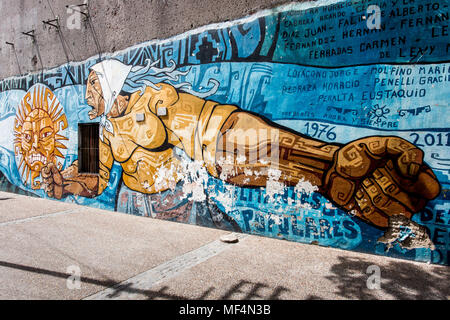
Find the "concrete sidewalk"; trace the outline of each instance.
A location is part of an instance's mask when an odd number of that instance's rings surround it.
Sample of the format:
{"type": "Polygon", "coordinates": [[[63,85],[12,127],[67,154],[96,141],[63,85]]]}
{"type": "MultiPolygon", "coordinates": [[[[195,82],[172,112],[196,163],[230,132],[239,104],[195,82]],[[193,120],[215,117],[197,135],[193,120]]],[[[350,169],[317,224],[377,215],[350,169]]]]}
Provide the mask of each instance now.
{"type": "Polygon", "coordinates": [[[0,282],[0,299],[446,299],[450,299],[450,268],[334,249],[242,234],[238,234],[239,242],[234,244],[225,244],[218,239],[229,232],[224,231],[122,214],[53,201],[0,192],[0,282]],[[377,290],[367,289],[368,274],[366,269],[371,265],[378,265],[381,271],[381,288],[377,290]],[[81,282],[76,286],[77,272],[81,273],[81,282]]]}

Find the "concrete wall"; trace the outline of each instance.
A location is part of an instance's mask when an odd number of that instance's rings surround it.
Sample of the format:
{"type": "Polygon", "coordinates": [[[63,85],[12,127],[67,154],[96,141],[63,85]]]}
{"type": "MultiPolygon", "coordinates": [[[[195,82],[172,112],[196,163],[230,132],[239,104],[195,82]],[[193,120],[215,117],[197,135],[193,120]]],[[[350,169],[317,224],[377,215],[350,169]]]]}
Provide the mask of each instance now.
{"type": "MultiPolygon", "coordinates": [[[[79,29],[76,19],[81,16],[69,10],[65,6],[81,4],[84,0],[24,0],[12,1],[2,0],[0,4],[0,79],[19,74],[18,60],[22,74],[43,69],[39,60],[40,53],[43,67],[47,69],[58,66],[67,62],[65,50],[70,61],[81,61],[99,53],[91,28],[84,18],[79,29]],[[64,51],[60,36],[55,28],[44,25],[42,21],[54,19],[57,15],[60,19],[61,31],[66,48],[64,51]],[[35,29],[37,47],[32,43],[31,38],[21,34],[35,29]],[[11,47],[4,42],[14,43],[17,54],[17,59],[11,47]]],[[[164,39],[207,24],[228,21],[240,18],[260,10],[287,2],[286,0],[228,0],[219,2],[208,0],[89,0],[88,2],[93,30],[97,36],[100,52],[112,52],[126,48],[138,43],[154,39],[164,39]]]]}
{"type": "MultiPolygon", "coordinates": [[[[69,56],[70,63],[48,68],[26,76],[13,76],[0,82],[0,189],[133,214],[290,240],[440,264],[449,264],[449,235],[450,133],[448,115],[450,89],[449,46],[447,42],[449,13],[445,5],[430,0],[419,3],[382,1],[369,11],[367,1],[321,1],[308,3],[294,3],[263,10],[245,18],[202,27],[168,39],[145,42],[110,53],[141,40],[180,32],[195,26],[192,21],[169,24],[168,12],[179,18],[191,17],[191,11],[174,5],[160,16],[151,28],[135,22],[130,30],[122,26],[126,22],[140,19],[122,11],[151,14],[133,2],[119,10],[106,9],[106,18],[95,5],[91,9],[101,55],[94,57],[97,47],[90,31],[82,28],[69,43],[74,51],[69,56]],[[79,170],[79,127],[80,123],[100,123],[99,137],[93,137],[100,149],[99,174],[85,174],[79,170]],[[173,26],[160,33],[157,28],[163,24],[173,26]]],[[[42,57],[65,59],[59,43],[55,31],[40,31],[35,33],[42,57]],[[56,40],[45,50],[39,39],[52,32],[56,40]]],[[[208,22],[216,21],[215,11],[205,3],[200,12],[211,12],[208,22]]],[[[25,54],[25,38],[16,44],[25,54]]],[[[33,69],[33,64],[18,62],[26,70],[33,69]]],[[[0,67],[13,68],[9,60],[0,67]]],[[[235,12],[223,20],[244,14],[235,12]]],[[[39,16],[37,7],[29,8],[39,16]]],[[[156,8],[161,2],[149,3],[156,8]]]]}

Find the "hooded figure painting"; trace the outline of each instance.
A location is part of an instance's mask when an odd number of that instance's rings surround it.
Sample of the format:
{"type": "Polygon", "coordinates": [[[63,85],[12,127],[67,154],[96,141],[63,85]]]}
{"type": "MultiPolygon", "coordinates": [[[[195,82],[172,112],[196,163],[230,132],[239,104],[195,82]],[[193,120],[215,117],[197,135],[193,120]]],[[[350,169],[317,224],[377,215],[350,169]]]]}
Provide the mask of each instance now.
{"type": "Polygon", "coordinates": [[[208,196],[206,182],[208,175],[225,183],[250,188],[266,188],[280,185],[313,189],[347,212],[378,228],[387,228],[391,216],[402,215],[409,219],[440,193],[440,186],[433,172],[423,161],[423,151],[402,138],[390,136],[375,136],[363,138],[346,144],[330,143],[314,139],[277,124],[261,116],[241,109],[237,106],[204,99],[218,90],[218,82],[211,79],[213,87],[206,92],[194,93],[190,84],[182,81],[188,71],[178,71],[173,61],[166,68],[157,68],[158,61],[142,66],[132,67],[112,58],[92,66],[86,85],[86,101],[93,109],[88,113],[91,119],[100,118],[99,146],[100,150],[100,171],[98,175],[79,174],[76,161],[62,173],[50,163],[44,170],[46,179],[46,191],[49,196],[59,198],[72,194],[94,198],[106,189],[113,163],[118,163],[122,168],[123,188],[159,199],[148,203],[151,214],[160,213],[160,217],[187,219],[185,212],[195,207],[193,203],[203,203],[196,212],[198,217],[208,216],[209,221],[220,228],[237,229],[237,224],[214,205],[208,196]],[[168,191],[180,193],[170,207],[162,205],[168,191]],[[164,108],[168,111],[161,116],[157,108],[164,108]],[[142,121],[136,121],[138,114],[144,116],[142,121]]]}
{"type": "Polygon", "coordinates": [[[113,128],[111,123],[107,118],[107,116],[110,112],[117,98],[132,67],[121,63],[115,59],[105,60],[95,65],[91,68],[96,74],[101,87],[102,97],[104,104],[104,113],[98,114],[99,111],[94,109],[90,114],[91,119],[95,118],[100,114],[100,129],[99,133],[101,141],[104,141],[103,136],[103,129],[113,134],[114,134],[113,128]]]}

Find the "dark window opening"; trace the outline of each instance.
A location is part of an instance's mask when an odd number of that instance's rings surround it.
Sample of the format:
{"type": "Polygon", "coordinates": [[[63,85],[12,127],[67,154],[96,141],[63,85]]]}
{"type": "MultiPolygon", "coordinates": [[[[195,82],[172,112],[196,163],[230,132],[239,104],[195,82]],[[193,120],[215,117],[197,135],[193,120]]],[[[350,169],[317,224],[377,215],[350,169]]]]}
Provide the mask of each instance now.
{"type": "Polygon", "coordinates": [[[79,168],[78,169],[79,173],[91,173],[95,174],[99,173],[99,123],[90,123],[88,124],[79,124],[78,129],[78,164],[79,168]]]}

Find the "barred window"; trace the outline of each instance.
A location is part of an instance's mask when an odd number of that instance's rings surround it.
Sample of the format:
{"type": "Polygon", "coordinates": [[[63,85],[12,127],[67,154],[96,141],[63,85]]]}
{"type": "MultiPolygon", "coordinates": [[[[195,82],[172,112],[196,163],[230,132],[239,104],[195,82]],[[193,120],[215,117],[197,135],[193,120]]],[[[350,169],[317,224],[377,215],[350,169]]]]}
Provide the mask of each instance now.
{"type": "Polygon", "coordinates": [[[78,124],[78,149],[79,173],[90,173],[95,174],[99,173],[99,123],[91,123],[87,124],[78,124]]]}

